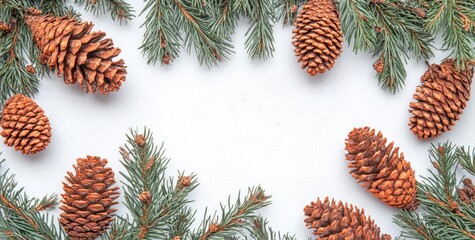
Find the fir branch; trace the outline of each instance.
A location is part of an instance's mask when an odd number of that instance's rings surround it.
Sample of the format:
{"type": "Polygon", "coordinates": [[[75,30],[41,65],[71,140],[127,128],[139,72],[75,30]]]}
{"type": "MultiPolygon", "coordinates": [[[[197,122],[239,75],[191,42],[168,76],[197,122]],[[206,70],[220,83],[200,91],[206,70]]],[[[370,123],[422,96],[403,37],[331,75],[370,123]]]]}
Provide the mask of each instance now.
{"type": "Polygon", "coordinates": [[[433,145],[429,151],[430,155],[430,159],[436,171],[429,170],[429,177],[424,177],[422,182],[418,182],[418,199],[424,212],[421,215],[415,212],[401,211],[394,215],[394,221],[404,229],[402,236],[407,238],[424,239],[475,239],[475,211],[473,208],[473,202],[467,204],[458,194],[457,190],[458,178],[456,174],[459,165],[463,161],[460,157],[460,149],[448,142],[437,146],[433,145]]]}
{"type": "Polygon", "coordinates": [[[268,0],[247,0],[246,8],[244,9],[244,13],[250,20],[250,26],[246,33],[247,38],[245,42],[245,46],[248,54],[251,59],[258,58],[263,59],[267,59],[273,55],[271,54],[275,51],[274,46],[273,27],[275,19],[273,8],[272,1],[268,0]]]}
{"type": "MultiPolygon", "coordinates": [[[[64,235],[62,231],[55,228],[54,222],[54,218],[46,214],[42,214],[35,210],[35,207],[38,202],[37,200],[30,198],[24,193],[23,188],[19,188],[15,180],[15,176],[11,174],[6,169],[0,176],[0,231],[0,237],[4,237],[10,239],[35,239],[56,240],[61,239],[64,235]]],[[[52,197],[45,197],[42,199],[49,199],[52,197]]],[[[0,165],[5,161],[3,160],[0,165]]]]}
{"type": "Polygon", "coordinates": [[[180,35],[180,31],[174,19],[172,12],[170,10],[173,4],[168,0],[148,0],[140,15],[147,13],[145,17],[145,21],[142,25],[145,29],[143,42],[140,48],[142,50],[142,54],[146,56],[148,64],[155,64],[158,60],[163,64],[168,64],[173,61],[178,57],[181,46],[182,39],[180,35]]]}
{"type": "Polygon", "coordinates": [[[433,54],[431,48],[432,46],[433,36],[423,29],[423,17],[414,10],[417,5],[415,3],[397,0],[383,1],[365,1],[343,0],[339,2],[339,7],[341,18],[342,29],[346,38],[349,43],[353,42],[353,48],[354,52],[365,51],[371,52],[381,60],[380,70],[375,68],[378,72],[378,82],[382,89],[394,93],[401,89],[405,84],[406,74],[404,63],[410,58],[418,60],[430,58],[433,54]]]}
{"type": "Polygon", "coordinates": [[[360,51],[366,51],[371,52],[375,50],[377,41],[376,32],[376,28],[378,24],[375,14],[369,3],[361,1],[349,0],[340,0],[338,6],[339,8],[342,31],[348,44],[353,43],[353,50],[356,54],[360,51]]]}
{"type": "Polygon", "coordinates": [[[470,64],[475,64],[475,14],[473,9],[475,9],[475,1],[464,1],[442,0],[440,1],[428,1],[427,17],[425,23],[426,29],[433,34],[442,33],[443,42],[443,48],[451,51],[450,57],[455,58],[457,68],[464,69],[467,67],[471,67],[470,64]]]}
{"type": "Polygon", "coordinates": [[[33,208],[36,211],[44,211],[54,207],[58,205],[59,204],[59,200],[57,195],[55,194],[47,196],[46,196],[41,199],[34,199],[33,208]]]}
{"type": "Polygon", "coordinates": [[[467,149],[467,150],[463,147],[458,147],[456,151],[456,156],[458,161],[464,169],[470,173],[471,175],[475,175],[475,149],[470,150],[470,148],[467,149]]]}
{"type": "Polygon", "coordinates": [[[120,23],[129,21],[135,17],[133,13],[134,13],[134,9],[132,7],[127,1],[123,0],[76,0],[74,2],[84,6],[85,10],[92,12],[95,16],[100,15],[109,12],[113,20],[119,20],[120,23]]]}
{"type": "Polygon", "coordinates": [[[211,26],[212,20],[208,17],[210,9],[193,6],[193,2],[178,0],[173,0],[175,8],[178,12],[176,15],[177,26],[186,33],[184,37],[184,46],[187,51],[194,49],[197,55],[198,61],[200,64],[204,64],[209,67],[227,59],[229,54],[232,52],[232,47],[229,37],[225,36],[219,36],[211,31],[211,26]]]}
{"type": "Polygon", "coordinates": [[[233,236],[240,233],[245,226],[256,217],[254,212],[259,209],[264,207],[270,204],[270,196],[266,196],[264,190],[259,187],[255,188],[250,188],[246,197],[242,201],[239,195],[234,205],[232,204],[229,197],[226,206],[221,205],[220,219],[216,213],[212,216],[207,216],[205,211],[205,217],[197,231],[193,235],[192,240],[221,239],[233,236]]]}
{"type": "MultiPolygon", "coordinates": [[[[123,177],[124,203],[131,213],[125,217],[120,217],[111,225],[111,229],[106,235],[105,239],[157,239],[190,240],[225,239],[244,232],[252,228],[252,222],[257,216],[255,211],[270,204],[269,198],[260,187],[250,189],[247,195],[242,200],[239,196],[233,205],[229,197],[227,205],[221,205],[221,214],[210,216],[205,212],[203,220],[200,224],[198,229],[194,230],[190,229],[195,219],[195,211],[188,206],[191,201],[187,197],[198,185],[197,179],[194,174],[186,175],[182,172],[178,172],[178,177],[176,181],[172,178],[167,178],[165,174],[169,160],[164,157],[163,144],[159,147],[155,145],[150,130],[145,128],[142,134],[133,129],[127,136],[127,144],[119,149],[122,157],[121,161],[126,171],[120,173],[123,177]]],[[[265,232],[271,236],[277,236],[269,227],[265,232]]],[[[294,240],[285,234],[281,240],[294,240]]]]}
{"type": "Polygon", "coordinates": [[[271,227],[268,227],[268,220],[261,216],[258,216],[252,220],[252,222],[251,226],[247,228],[248,231],[250,236],[246,236],[245,239],[264,240],[296,240],[296,237],[292,236],[288,234],[281,235],[280,231],[279,233],[278,233],[274,231],[271,227]]]}
{"type": "MultiPolygon", "coordinates": [[[[28,39],[29,33],[28,27],[21,21],[19,21],[15,18],[11,18],[12,29],[10,33],[1,38],[0,45],[0,79],[3,79],[0,82],[0,105],[3,106],[3,102],[12,95],[19,93],[21,93],[27,96],[31,96],[37,92],[38,92],[39,82],[37,77],[26,70],[26,64],[33,61],[24,57],[33,51],[31,47],[31,39],[28,39]]],[[[0,12],[11,11],[14,9],[7,8],[0,12]]]]}
{"type": "Polygon", "coordinates": [[[294,21],[296,17],[298,12],[298,8],[306,2],[308,2],[304,0],[275,0],[274,6],[275,10],[276,20],[278,21],[282,21],[283,25],[283,26],[292,24],[294,21]]]}

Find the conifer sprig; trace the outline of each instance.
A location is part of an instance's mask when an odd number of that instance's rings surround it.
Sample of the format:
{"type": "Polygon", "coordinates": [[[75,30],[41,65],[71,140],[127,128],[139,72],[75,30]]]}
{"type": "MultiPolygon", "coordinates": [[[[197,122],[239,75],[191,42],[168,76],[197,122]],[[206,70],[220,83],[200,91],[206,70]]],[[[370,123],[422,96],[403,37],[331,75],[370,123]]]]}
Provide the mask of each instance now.
{"type": "MultiPolygon", "coordinates": [[[[267,238],[257,238],[256,234],[252,235],[250,230],[253,226],[254,220],[258,218],[266,225],[266,220],[256,214],[257,210],[270,204],[270,197],[265,194],[263,189],[259,187],[249,189],[247,195],[241,199],[240,195],[233,203],[230,197],[226,205],[221,205],[219,214],[209,215],[205,212],[203,219],[196,230],[190,229],[195,219],[195,211],[189,205],[191,201],[188,196],[198,185],[196,175],[179,172],[177,179],[167,177],[166,172],[169,159],[164,156],[163,144],[158,146],[154,143],[151,131],[146,128],[140,133],[133,129],[127,136],[127,144],[119,149],[122,157],[121,162],[126,170],[120,173],[123,177],[124,204],[130,212],[128,216],[120,218],[112,224],[110,231],[106,235],[105,239],[173,239],[188,240],[225,239],[239,235],[246,238],[245,232],[250,233],[249,238],[263,240],[267,238]]],[[[278,236],[273,230],[267,228],[268,239],[273,240],[278,236]]],[[[294,239],[284,234],[282,240],[294,239]]]]}
{"type": "Polygon", "coordinates": [[[433,54],[431,46],[434,37],[423,29],[423,16],[416,10],[417,6],[416,3],[397,0],[377,1],[368,1],[340,0],[339,6],[342,28],[345,37],[349,43],[353,43],[353,49],[356,53],[360,51],[370,52],[377,56],[381,68],[374,67],[378,73],[378,82],[382,89],[394,93],[401,89],[405,83],[406,75],[405,64],[407,60],[412,59],[420,60],[430,58],[433,54]]]}
{"type": "Polygon", "coordinates": [[[75,2],[81,5],[84,5],[85,10],[91,12],[96,15],[102,15],[100,14],[110,13],[110,15],[113,20],[117,20],[121,22],[125,22],[129,21],[134,18],[134,10],[131,5],[127,1],[123,0],[75,0],[75,2]]]}
{"type": "Polygon", "coordinates": [[[418,239],[475,239],[475,212],[473,207],[475,198],[475,188],[471,183],[471,179],[465,176],[461,182],[460,177],[456,174],[460,172],[460,165],[467,169],[467,170],[473,178],[471,163],[474,159],[470,150],[466,151],[463,147],[457,147],[448,142],[437,146],[432,145],[429,151],[431,161],[435,170],[429,170],[429,177],[423,177],[423,181],[418,183],[418,199],[420,202],[423,213],[412,212],[404,210],[397,212],[394,216],[394,222],[403,228],[401,238],[418,239]],[[462,181],[465,188],[459,187],[462,181]]]}
{"type": "Polygon", "coordinates": [[[448,50],[451,52],[448,57],[455,59],[457,68],[464,69],[467,67],[471,67],[475,62],[475,1],[470,1],[439,0],[441,1],[419,1],[420,6],[421,8],[425,7],[427,10],[427,17],[424,22],[425,23],[425,27],[430,33],[435,34],[442,33],[443,43],[443,48],[448,50]]]}
{"type": "MultiPolygon", "coordinates": [[[[0,238],[5,239],[26,239],[56,240],[61,239],[64,235],[63,231],[56,228],[54,223],[55,219],[51,216],[47,214],[40,213],[37,208],[43,204],[50,205],[53,203],[57,202],[57,195],[46,196],[41,199],[39,199],[28,197],[22,188],[18,187],[14,175],[10,174],[7,169],[0,174],[0,238]]],[[[4,161],[4,160],[0,161],[0,166],[4,161]]]]}

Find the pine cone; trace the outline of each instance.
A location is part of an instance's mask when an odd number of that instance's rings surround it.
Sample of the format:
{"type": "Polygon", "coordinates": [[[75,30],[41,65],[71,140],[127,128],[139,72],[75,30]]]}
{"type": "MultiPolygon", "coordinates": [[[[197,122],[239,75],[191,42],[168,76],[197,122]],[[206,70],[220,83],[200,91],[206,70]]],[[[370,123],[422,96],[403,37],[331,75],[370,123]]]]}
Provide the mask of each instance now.
{"type": "Polygon", "coordinates": [[[77,159],[77,166],[74,166],[75,174],[68,172],[66,177],[67,183],[63,183],[63,188],[65,192],[62,196],[62,206],[59,208],[63,211],[60,216],[60,223],[63,227],[68,235],[73,240],[93,240],[106,231],[109,225],[113,220],[113,213],[117,210],[110,207],[116,204],[115,199],[119,196],[118,187],[111,187],[115,183],[114,174],[111,168],[105,167],[107,160],[99,157],[87,156],[87,158],[81,158],[77,159]]]}
{"type": "Polygon", "coordinates": [[[416,88],[416,92],[413,96],[417,102],[411,102],[409,111],[414,115],[410,119],[409,125],[412,132],[420,139],[426,139],[439,136],[442,133],[450,130],[455,123],[460,117],[465,107],[467,102],[470,98],[470,88],[473,76],[473,68],[468,68],[462,71],[457,70],[452,59],[448,59],[441,64],[432,64],[421,78],[422,85],[416,88]]]}
{"type": "Polygon", "coordinates": [[[339,239],[352,240],[390,240],[391,236],[387,234],[380,234],[380,229],[370,217],[366,217],[363,209],[361,210],[346,203],[344,204],[340,201],[336,202],[332,198],[331,203],[327,196],[323,202],[319,199],[304,208],[304,212],[306,217],[305,222],[307,227],[314,229],[314,235],[318,236],[318,240],[335,240],[339,239]]]}
{"type": "Polygon", "coordinates": [[[6,101],[5,105],[2,111],[2,116],[0,124],[3,129],[0,134],[5,138],[4,143],[8,146],[13,146],[15,150],[20,151],[24,154],[34,154],[43,150],[49,145],[51,137],[51,129],[49,120],[42,109],[31,99],[21,94],[17,94],[6,101]]]}
{"type": "Polygon", "coordinates": [[[97,91],[104,95],[119,89],[126,76],[126,68],[123,60],[113,61],[114,57],[118,56],[121,51],[119,48],[114,48],[112,39],[103,39],[106,34],[102,32],[91,32],[93,24],[89,22],[77,22],[76,19],[68,17],[55,17],[48,15],[42,15],[38,16],[30,15],[25,15],[25,21],[31,29],[33,37],[41,52],[40,61],[51,68],[56,68],[58,75],[63,75],[65,83],[70,84],[78,83],[80,88],[85,92],[93,92],[97,91]]]}
{"type": "Polygon", "coordinates": [[[416,181],[410,163],[405,160],[402,152],[399,156],[399,147],[393,148],[394,142],[386,145],[387,139],[383,137],[382,133],[375,134],[375,130],[365,126],[365,128],[356,128],[350,132],[346,141],[346,149],[348,152],[345,157],[349,162],[348,166],[351,170],[350,172],[355,179],[372,194],[384,202],[389,206],[396,208],[409,209],[411,210],[417,208],[416,197],[416,181]]]}
{"type": "Polygon", "coordinates": [[[293,31],[293,44],[295,47],[295,52],[298,57],[298,62],[301,62],[302,68],[307,68],[307,72],[313,76],[318,73],[322,73],[332,68],[336,59],[338,58],[341,52],[343,39],[340,24],[339,15],[335,5],[332,0],[309,0],[304,6],[294,23],[295,27],[293,31]]]}

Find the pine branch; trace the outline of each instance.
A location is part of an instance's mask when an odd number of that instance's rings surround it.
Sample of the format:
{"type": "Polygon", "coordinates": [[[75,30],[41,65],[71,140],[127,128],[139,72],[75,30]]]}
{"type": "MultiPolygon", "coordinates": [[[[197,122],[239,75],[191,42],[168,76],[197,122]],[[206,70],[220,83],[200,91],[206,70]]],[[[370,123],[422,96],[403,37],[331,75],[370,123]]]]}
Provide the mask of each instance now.
{"type": "Polygon", "coordinates": [[[353,48],[354,52],[365,51],[371,52],[380,59],[375,63],[375,68],[378,73],[378,82],[382,89],[394,93],[401,89],[405,83],[406,74],[404,63],[410,58],[418,60],[430,58],[433,54],[431,48],[431,44],[433,40],[433,36],[424,30],[422,24],[424,16],[419,12],[416,3],[397,0],[383,1],[365,1],[341,0],[339,4],[342,28],[348,42],[353,44],[353,48]]]}
{"type": "Polygon", "coordinates": [[[467,150],[463,147],[459,147],[456,152],[456,156],[458,160],[462,167],[472,175],[475,175],[475,149],[470,150],[470,148],[467,149],[467,150]]]}
{"type": "Polygon", "coordinates": [[[464,1],[442,0],[440,1],[428,1],[427,17],[425,21],[425,28],[433,34],[442,33],[443,42],[443,48],[451,51],[449,58],[450,57],[455,58],[457,68],[464,69],[472,64],[475,64],[475,14],[473,9],[475,9],[475,1],[464,1]]]}
{"type": "Polygon", "coordinates": [[[121,0],[76,0],[74,2],[84,6],[85,10],[91,12],[97,16],[109,12],[113,20],[119,20],[120,23],[129,21],[134,18],[134,11],[131,5],[127,1],[121,0]]]}
{"type": "MultiPolygon", "coordinates": [[[[21,93],[27,96],[31,96],[37,92],[38,92],[39,82],[38,78],[33,74],[27,71],[26,67],[28,62],[35,62],[25,57],[29,55],[31,56],[31,52],[34,52],[33,48],[31,44],[31,40],[27,38],[29,35],[29,31],[26,25],[22,21],[18,21],[15,17],[9,20],[11,27],[11,32],[2,37],[0,43],[0,79],[3,79],[0,82],[0,105],[3,105],[4,101],[16,93],[21,93]]],[[[0,10],[2,12],[14,10],[11,8],[7,7],[0,10]]]]}
{"type": "MultiPolygon", "coordinates": [[[[0,237],[11,239],[37,239],[56,240],[61,239],[64,235],[62,231],[55,228],[54,222],[54,218],[46,214],[39,213],[35,208],[37,206],[38,200],[29,197],[24,193],[23,189],[18,187],[14,175],[10,174],[8,170],[5,170],[0,176],[0,231],[0,237]]],[[[53,199],[57,199],[57,196],[53,195],[53,196],[43,198],[47,202],[53,199]]],[[[0,164],[4,162],[4,159],[0,164]]]]}
{"type": "Polygon", "coordinates": [[[180,31],[174,19],[174,17],[171,11],[169,11],[171,2],[168,0],[148,0],[140,15],[146,13],[145,21],[142,25],[145,29],[143,42],[141,46],[142,52],[147,58],[147,64],[155,64],[158,60],[163,64],[168,64],[173,61],[178,57],[181,46],[182,39],[180,33],[180,31]]]}
{"type": "Polygon", "coordinates": [[[32,208],[36,211],[44,211],[54,207],[58,205],[59,204],[59,200],[57,195],[53,194],[53,195],[46,196],[41,199],[36,199],[32,200],[35,202],[33,204],[34,208],[32,208]]]}
{"type": "MultiPolygon", "coordinates": [[[[260,187],[250,189],[245,198],[238,198],[233,205],[228,198],[227,206],[221,205],[221,212],[219,216],[215,214],[211,216],[205,215],[197,230],[190,229],[195,219],[195,211],[188,206],[191,201],[187,197],[198,185],[196,175],[186,175],[182,172],[178,173],[177,181],[166,177],[166,171],[169,160],[164,157],[163,145],[159,147],[155,145],[150,130],[145,128],[142,134],[132,129],[127,138],[127,144],[119,149],[122,156],[121,162],[126,170],[120,173],[123,177],[124,203],[130,212],[128,216],[118,218],[111,226],[110,230],[104,239],[158,239],[189,240],[222,239],[243,233],[252,227],[253,220],[258,217],[255,211],[270,204],[269,198],[260,187]]],[[[265,227],[268,235],[272,237],[278,236],[269,228],[265,227]]],[[[281,240],[294,240],[285,234],[281,240]]]]}
{"type": "Polygon", "coordinates": [[[244,9],[244,13],[250,20],[250,26],[246,33],[247,38],[245,42],[245,46],[248,54],[251,59],[258,58],[266,60],[266,59],[270,58],[275,50],[274,46],[273,27],[275,20],[272,1],[268,0],[247,0],[246,8],[244,9]]]}
{"type": "Polygon", "coordinates": [[[288,234],[281,235],[280,232],[278,233],[274,231],[271,227],[268,227],[268,220],[261,216],[258,216],[252,220],[252,222],[251,226],[247,228],[248,231],[250,236],[246,236],[245,239],[262,240],[296,240],[295,236],[291,236],[288,234]]]}
{"type": "Polygon", "coordinates": [[[276,20],[278,21],[282,21],[283,25],[284,26],[293,24],[294,21],[298,13],[298,8],[302,5],[308,1],[300,0],[275,0],[274,6],[275,10],[276,20]]]}
{"type": "Polygon", "coordinates": [[[216,213],[212,216],[207,216],[205,211],[205,217],[197,231],[193,235],[192,240],[221,239],[233,236],[240,233],[256,216],[254,212],[259,209],[264,207],[270,204],[270,196],[266,196],[263,189],[259,187],[255,188],[250,188],[246,197],[241,200],[239,195],[234,205],[232,204],[229,197],[226,206],[221,205],[221,217],[220,219],[216,213]]]}
{"type": "Polygon", "coordinates": [[[432,145],[429,151],[430,155],[430,159],[434,167],[435,171],[429,169],[430,177],[424,177],[422,182],[418,182],[418,199],[424,212],[422,215],[415,212],[399,211],[394,217],[394,221],[404,229],[402,236],[407,238],[422,239],[475,239],[475,211],[473,208],[475,197],[475,187],[471,184],[471,180],[464,179],[465,188],[470,188],[465,196],[459,195],[462,191],[456,186],[459,184],[457,174],[458,166],[463,162],[460,151],[464,148],[458,148],[448,142],[438,146],[432,145]],[[469,195],[470,198],[465,198],[469,195]]]}
{"type": "Polygon", "coordinates": [[[196,52],[199,63],[207,65],[209,67],[227,59],[229,54],[232,52],[232,46],[228,37],[224,36],[219,36],[211,31],[211,25],[212,21],[208,16],[210,11],[205,7],[197,7],[188,1],[177,0],[173,0],[175,8],[178,12],[176,15],[177,26],[185,32],[184,41],[184,47],[190,52],[192,48],[196,52]]]}

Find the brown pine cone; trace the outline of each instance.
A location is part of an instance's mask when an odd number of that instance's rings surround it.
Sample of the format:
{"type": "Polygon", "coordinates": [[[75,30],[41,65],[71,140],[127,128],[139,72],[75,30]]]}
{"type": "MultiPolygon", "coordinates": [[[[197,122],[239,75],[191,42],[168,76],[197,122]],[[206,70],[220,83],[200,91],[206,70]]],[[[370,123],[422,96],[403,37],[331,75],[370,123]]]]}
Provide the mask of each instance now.
{"type": "Polygon", "coordinates": [[[409,125],[412,132],[420,139],[426,139],[436,137],[442,133],[451,130],[455,123],[460,117],[470,97],[470,89],[474,72],[473,68],[469,67],[465,70],[461,71],[457,70],[452,59],[448,59],[440,64],[431,64],[428,69],[421,78],[422,85],[417,87],[416,92],[413,96],[417,102],[410,102],[410,111],[413,115],[410,119],[409,125]]]}
{"type": "Polygon", "coordinates": [[[307,68],[307,72],[313,76],[319,73],[322,73],[332,68],[336,59],[340,56],[342,48],[343,39],[340,24],[339,15],[336,7],[332,0],[309,0],[304,6],[294,23],[295,27],[293,31],[293,44],[295,47],[295,52],[298,57],[298,62],[301,62],[302,68],[307,68]]]}
{"type": "Polygon", "coordinates": [[[304,208],[304,213],[306,217],[305,222],[307,227],[314,230],[313,234],[317,236],[319,240],[386,240],[390,240],[391,236],[387,234],[381,234],[379,228],[370,217],[366,217],[364,213],[364,209],[361,210],[346,203],[344,204],[340,201],[336,202],[332,198],[331,202],[327,196],[323,202],[320,198],[304,208]]]}
{"type": "Polygon", "coordinates": [[[76,19],[68,17],[55,17],[48,15],[25,15],[24,20],[30,28],[35,41],[41,52],[40,61],[51,68],[56,68],[58,75],[63,75],[65,83],[70,84],[78,83],[80,88],[85,92],[98,92],[105,94],[119,90],[123,82],[126,78],[126,67],[123,60],[113,61],[114,57],[118,56],[121,51],[119,48],[115,48],[111,39],[102,39],[107,35],[102,32],[91,32],[93,24],[89,22],[78,22],[76,19]]]}
{"type": "Polygon", "coordinates": [[[77,159],[77,166],[73,166],[75,170],[75,174],[68,172],[66,178],[67,182],[63,184],[64,194],[62,194],[62,206],[59,208],[63,211],[60,216],[60,223],[68,235],[73,240],[93,240],[106,231],[109,225],[113,220],[113,213],[117,210],[110,207],[116,204],[115,200],[119,196],[118,187],[111,187],[115,183],[114,174],[111,168],[105,167],[107,160],[99,157],[91,156],[87,156],[87,158],[81,158],[77,159]]]}
{"type": "Polygon", "coordinates": [[[4,143],[8,146],[13,146],[15,150],[20,151],[24,154],[34,154],[43,150],[49,145],[51,138],[51,129],[49,120],[42,109],[31,99],[21,94],[17,94],[6,101],[2,111],[2,115],[0,123],[3,130],[1,131],[0,135],[4,137],[4,143]]]}
{"type": "Polygon", "coordinates": [[[391,207],[411,210],[417,208],[416,193],[416,182],[414,174],[409,162],[405,161],[403,152],[399,156],[399,147],[393,147],[394,142],[386,144],[387,140],[380,131],[376,136],[375,130],[365,126],[365,128],[355,128],[350,132],[346,141],[346,149],[348,152],[345,157],[349,162],[348,166],[352,175],[368,191],[391,207]]]}

